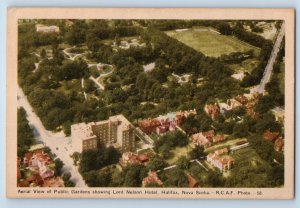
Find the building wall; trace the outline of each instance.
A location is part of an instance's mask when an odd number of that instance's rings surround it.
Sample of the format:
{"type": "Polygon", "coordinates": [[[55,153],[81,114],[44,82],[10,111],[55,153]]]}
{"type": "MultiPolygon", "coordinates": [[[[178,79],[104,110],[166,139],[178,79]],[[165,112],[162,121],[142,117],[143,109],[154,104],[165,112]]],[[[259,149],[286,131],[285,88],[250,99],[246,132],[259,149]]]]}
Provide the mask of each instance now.
{"type": "Polygon", "coordinates": [[[87,139],[82,141],[82,151],[90,150],[94,150],[98,148],[98,146],[97,137],[95,137],[97,136],[93,137],[89,139],[87,139]]]}
{"type": "Polygon", "coordinates": [[[122,132],[122,152],[131,151],[135,151],[136,148],[135,143],[135,136],[134,129],[132,128],[129,129],[122,132]]]}
{"type": "Polygon", "coordinates": [[[95,135],[97,136],[98,141],[98,145],[104,145],[110,142],[109,140],[110,136],[110,133],[109,122],[105,122],[105,123],[94,125],[92,126],[92,130],[95,135]]]}

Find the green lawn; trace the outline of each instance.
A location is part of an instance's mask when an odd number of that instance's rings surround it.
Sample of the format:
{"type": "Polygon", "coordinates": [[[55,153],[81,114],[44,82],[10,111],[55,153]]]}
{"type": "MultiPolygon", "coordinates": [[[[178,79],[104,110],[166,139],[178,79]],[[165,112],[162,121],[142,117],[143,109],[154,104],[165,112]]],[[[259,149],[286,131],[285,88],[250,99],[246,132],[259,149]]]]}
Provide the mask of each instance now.
{"type": "Polygon", "coordinates": [[[229,65],[230,68],[236,72],[247,72],[251,73],[252,70],[258,66],[259,62],[260,61],[255,58],[251,58],[253,59],[248,59],[244,61],[241,63],[237,64],[233,64],[229,65]]]}
{"type": "Polygon", "coordinates": [[[177,160],[182,156],[188,156],[188,152],[192,149],[190,145],[186,145],[185,147],[176,147],[176,148],[171,150],[172,156],[172,157],[166,160],[168,164],[172,165],[172,164],[176,163],[177,160]]]}
{"type": "Polygon", "coordinates": [[[166,34],[170,36],[195,49],[196,50],[201,52],[208,56],[218,57],[224,54],[229,54],[233,52],[238,52],[238,51],[242,52],[247,51],[252,49],[256,52],[254,53],[258,55],[259,49],[253,46],[241,41],[236,38],[232,36],[218,35],[220,34],[209,32],[199,32],[192,30],[181,32],[177,32],[173,30],[171,31],[167,31],[166,34]]]}
{"type": "Polygon", "coordinates": [[[230,154],[235,160],[235,163],[233,169],[231,169],[231,171],[235,171],[240,168],[247,166],[252,166],[254,167],[262,165],[268,165],[266,161],[262,160],[258,154],[257,155],[256,151],[250,146],[243,148],[235,151],[230,154]]]}
{"type": "Polygon", "coordinates": [[[245,139],[238,138],[238,139],[225,140],[225,141],[218,143],[213,144],[212,146],[206,149],[205,150],[206,153],[209,153],[215,151],[215,150],[227,147],[235,146],[236,143],[240,141],[244,141],[245,139]]]}

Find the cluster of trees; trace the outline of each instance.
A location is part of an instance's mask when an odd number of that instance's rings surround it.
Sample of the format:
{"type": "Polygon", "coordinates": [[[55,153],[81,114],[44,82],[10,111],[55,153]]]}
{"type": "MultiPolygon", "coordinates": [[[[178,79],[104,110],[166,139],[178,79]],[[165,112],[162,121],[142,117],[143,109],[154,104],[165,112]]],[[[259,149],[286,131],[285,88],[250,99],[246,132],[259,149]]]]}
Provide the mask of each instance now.
{"type": "Polygon", "coordinates": [[[107,148],[105,147],[100,147],[99,149],[95,150],[89,150],[82,152],[81,156],[79,160],[79,171],[83,177],[83,178],[88,185],[88,186],[93,187],[103,187],[110,186],[112,175],[114,171],[114,164],[118,163],[120,155],[120,154],[113,146],[107,148]]]}
{"type": "Polygon", "coordinates": [[[283,69],[281,68],[281,64],[283,64],[283,58],[285,54],[285,43],[284,38],[280,49],[276,58],[276,60],[273,67],[273,74],[272,74],[270,82],[266,84],[266,91],[268,92],[270,100],[270,108],[274,106],[284,106],[284,89],[283,92],[280,88],[281,79],[283,79],[285,78],[279,75],[282,73],[284,73],[283,69]]]}
{"type": "MultiPolygon", "coordinates": [[[[62,126],[65,132],[69,135],[71,123],[104,119],[113,114],[122,113],[132,121],[144,117],[152,117],[168,111],[193,108],[202,109],[207,100],[216,96],[227,98],[242,92],[238,82],[230,77],[231,71],[221,62],[216,59],[206,57],[202,54],[169,37],[162,32],[154,29],[143,32],[142,39],[149,43],[143,48],[133,48],[117,52],[112,52],[110,47],[98,42],[102,39],[95,40],[91,39],[85,40],[95,59],[115,65],[115,72],[105,80],[106,90],[102,93],[95,92],[92,85],[87,84],[85,91],[93,93],[100,98],[98,101],[91,98],[85,101],[83,95],[75,89],[61,91],[61,81],[75,79],[86,78],[90,73],[82,59],[72,62],[64,60],[63,54],[56,44],[52,45],[53,59],[44,58],[33,74],[34,63],[38,62],[37,58],[25,52],[19,58],[19,82],[26,95],[33,94],[27,97],[47,129],[52,130],[62,126]],[[181,73],[192,73],[192,82],[181,86],[175,81],[170,82],[166,79],[172,72],[181,73]],[[200,75],[208,76],[213,80],[200,86],[197,85],[197,79],[200,75]],[[144,73],[142,65],[150,62],[155,62],[155,68],[150,72],[144,73]],[[157,107],[151,104],[139,105],[145,101],[157,102],[157,107]],[[164,86],[168,81],[168,87],[164,86]]],[[[80,27],[73,24],[87,34],[96,25],[105,23],[93,23],[79,22],[85,26],[80,27]]],[[[20,36],[28,35],[25,30],[20,36]]],[[[21,47],[24,42],[20,42],[21,47]]]]}
{"type": "Polygon", "coordinates": [[[227,55],[224,54],[219,57],[220,61],[221,61],[228,64],[235,64],[240,63],[247,59],[252,58],[253,58],[254,54],[254,51],[252,50],[250,50],[246,52],[233,52],[227,55]]]}
{"type": "Polygon", "coordinates": [[[95,150],[89,150],[82,152],[80,161],[79,166],[79,170],[83,175],[87,172],[91,171],[92,170],[97,170],[109,165],[115,164],[119,161],[120,153],[113,147],[111,146],[107,148],[105,147],[100,147],[99,149],[95,150]]]}
{"type": "Polygon", "coordinates": [[[18,112],[17,119],[17,153],[19,157],[23,157],[30,147],[30,146],[34,144],[34,136],[28,122],[27,117],[26,110],[25,112],[24,108],[19,108],[17,114],[18,112]]]}
{"type": "Polygon", "coordinates": [[[68,173],[64,173],[62,176],[62,178],[64,182],[65,187],[75,187],[76,184],[71,180],[72,175],[71,174],[69,171],[68,173]]]}
{"type": "Polygon", "coordinates": [[[84,173],[84,179],[88,186],[91,187],[141,187],[143,178],[147,176],[148,169],[143,165],[139,164],[128,164],[127,166],[122,169],[122,171],[121,171],[114,166],[110,166],[97,170],[92,170],[88,172],[84,173]]]}
{"type": "Polygon", "coordinates": [[[197,111],[197,115],[191,115],[186,118],[183,122],[182,126],[181,126],[185,132],[189,135],[191,135],[195,133],[209,130],[211,127],[212,121],[211,117],[209,117],[203,110],[199,111],[201,110],[197,111]]]}
{"type": "Polygon", "coordinates": [[[262,47],[261,48],[259,56],[260,58],[258,66],[251,71],[251,73],[246,73],[246,75],[242,81],[241,84],[242,87],[247,87],[259,84],[263,76],[265,69],[266,66],[270,57],[271,52],[273,48],[273,45],[271,41],[266,41],[262,47]]]}
{"type": "Polygon", "coordinates": [[[177,167],[174,168],[170,170],[164,171],[160,174],[160,177],[164,184],[164,187],[188,187],[188,181],[187,176],[183,170],[177,167]]]}
{"type": "Polygon", "coordinates": [[[154,150],[158,153],[159,153],[165,158],[166,158],[170,157],[171,153],[171,149],[177,147],[182,147],[187,145],[189,140],[186,134],[178,130],[170,132],[168,132],[164,135],[156,140],[155,139],[154,146],[154,150]]]}
{"type": "Polygon", "coordinates": [[[141,29],[140,27],[129,24],[122,25],[122,23],[117,23],[117,21],[111,20],[113,26],[110,26],[108,21],[104,20],[95,20],[91,21],[81,20],[75,20],[73,25],[69,28],[67,30],[65,34],[65,38],[69,44],[74,45],[80,44],[86,42],[90,42],[94,40],[98,41],[99,40],[109,39],[113,39],[117,37],[122,37],[138,35],[141,29]]]}

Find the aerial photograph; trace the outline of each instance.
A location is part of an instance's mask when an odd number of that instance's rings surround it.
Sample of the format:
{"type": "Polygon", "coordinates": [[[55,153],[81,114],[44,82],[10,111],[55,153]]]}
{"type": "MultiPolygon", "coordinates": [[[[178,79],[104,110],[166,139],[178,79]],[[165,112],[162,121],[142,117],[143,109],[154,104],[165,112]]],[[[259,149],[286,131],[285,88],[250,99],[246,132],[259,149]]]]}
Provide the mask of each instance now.
{"type": "Polygon", "coordinates": [[[280,20],[212,20],[186,19],[182,20],[146,19],[18,19],[17,151],[17,166],[16,179],[18,187],[98,187],[217,188],[281,188],[285,186],[284,170],[285,76],[285,22],[280,20]]]}

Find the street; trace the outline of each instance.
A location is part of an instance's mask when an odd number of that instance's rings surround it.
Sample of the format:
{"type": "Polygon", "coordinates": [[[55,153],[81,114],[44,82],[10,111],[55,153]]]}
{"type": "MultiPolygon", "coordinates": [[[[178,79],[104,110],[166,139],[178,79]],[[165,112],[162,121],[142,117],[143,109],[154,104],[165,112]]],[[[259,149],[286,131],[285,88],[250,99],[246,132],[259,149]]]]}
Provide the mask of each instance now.
{"type": "Polygon", "coordinates": [[[27,99],[27,98],[20,87],[18,87],[18,108],[23,107],[27,113],[27,117],[29,124],[33,130],[34,135],[37,142],[42,142],[51,149],[52,153],[53,153],[60,159],[61,159],[64,164],[62,171],[63,173],[70,172],[72,176],[71,179],[75,184],[76,182],[76,187],[86,187],[85,183],[76,166],[73,165],[73,159],[69,156],[73,153],[71,143],[71,137],[66,137],[62,131],[55,133],[46,130],[41,121],[32,108],[27,99]]]}
{"type": "Polygon", "coordinates": [[[271,76],[274,64],[276,60],[277,55],[280,49],[281,44],[285,33],[285,23],[283,22],[279,31],[275,42],[272,50],[271,55],[269,59],[262,78],[260,84],[251,89],[251,93],[253,93],[257,92],[261,94],[262,93],[264,93],[266,84],[270,81],[271,76]]]}

